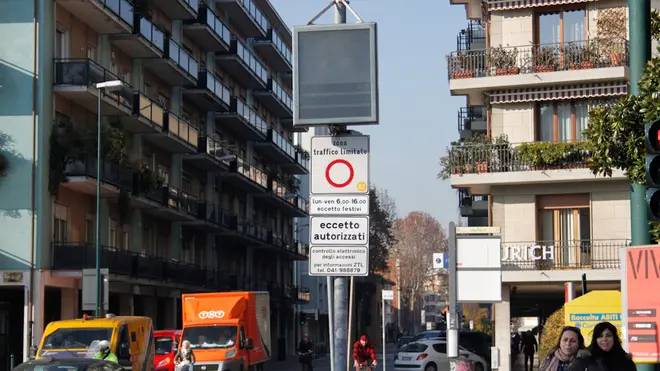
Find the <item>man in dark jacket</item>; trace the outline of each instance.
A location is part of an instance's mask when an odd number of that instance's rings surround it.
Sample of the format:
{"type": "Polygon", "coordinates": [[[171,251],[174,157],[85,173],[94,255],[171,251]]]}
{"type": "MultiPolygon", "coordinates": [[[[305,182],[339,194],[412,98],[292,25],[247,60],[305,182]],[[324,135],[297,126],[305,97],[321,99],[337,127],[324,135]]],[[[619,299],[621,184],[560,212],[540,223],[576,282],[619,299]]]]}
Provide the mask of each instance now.
{"type": "Polygon", "coordinates": [[[313,371],[313,349],[314,347],[308,336],[309,335],[304,334],[302,339],[298,346],[298,351],[300,355],[299,360],[302,366],[302,371],[313,371]]]}
{"type": "Polygon", "coordinates": [[[524,362],[525,371],[532,371],[533,369],[534,354],[538,351],[538,344],[534,336],[531,331],[526,331],[522,338],[522,350],[524,354],[524,362]]]}

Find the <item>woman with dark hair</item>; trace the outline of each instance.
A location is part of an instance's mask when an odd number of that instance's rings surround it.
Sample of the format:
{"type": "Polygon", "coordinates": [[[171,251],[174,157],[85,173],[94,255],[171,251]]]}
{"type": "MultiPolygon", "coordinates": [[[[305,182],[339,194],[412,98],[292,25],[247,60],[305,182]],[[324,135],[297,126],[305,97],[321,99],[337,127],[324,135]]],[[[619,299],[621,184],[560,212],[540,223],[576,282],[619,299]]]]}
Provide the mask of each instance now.
{"type": "Polygon", "coordinates": [[[586,349],[579,352],[577,357],[569,367],[569,371],[636,371],[636,366],[632,360],[632,357],[623,349],[615,326],[609,322],[601,322],[595,326],[590,346],[586,349]]]}
{"type": "Polygon", "coordinates": [[[580,331],[580,329],[572,326],[565,326],[562,330],[555,346],[549,350],[547,355],[543,361],[541,362],[540,371],[568,371],[570,365],[577,356],[579,350],[584,349],[584,338],[580,331]]]}

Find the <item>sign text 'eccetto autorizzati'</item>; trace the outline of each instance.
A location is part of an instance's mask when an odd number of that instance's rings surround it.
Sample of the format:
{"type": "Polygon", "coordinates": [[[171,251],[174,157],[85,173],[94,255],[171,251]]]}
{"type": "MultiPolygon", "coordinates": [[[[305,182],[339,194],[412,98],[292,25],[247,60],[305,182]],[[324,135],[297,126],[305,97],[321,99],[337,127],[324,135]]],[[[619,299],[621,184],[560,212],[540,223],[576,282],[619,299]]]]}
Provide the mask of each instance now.
{"type": "Polygon", "coordinates": [[[369,231],[369,217],[311,217],[310,224],[311,235],[310,240],[311,245],[368,245],[369,231]]]}

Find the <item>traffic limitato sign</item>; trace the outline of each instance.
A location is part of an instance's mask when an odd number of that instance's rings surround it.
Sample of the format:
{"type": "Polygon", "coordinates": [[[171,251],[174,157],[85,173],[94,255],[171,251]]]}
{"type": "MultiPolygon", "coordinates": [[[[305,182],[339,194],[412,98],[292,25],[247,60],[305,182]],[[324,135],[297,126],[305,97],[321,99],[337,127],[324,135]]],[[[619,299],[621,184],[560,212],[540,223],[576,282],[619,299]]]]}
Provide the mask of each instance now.
{"type": "Polygon", "coordinates": [[[369,217],[310,217],[310,243],[312,246],[319,245],[350,246],[368,246],[369,238],[369,217]]]}
{"type": "Polygon", "coordinates": [[[309,276],[368,276],[369,270],[369,249],[365,246],[327,246],[325,247],[315,246],[310,247],[309,262],[309,276]]]}
{"type": "Polygon", "coordinates": [[[369,136],[314,136],[311,140],[311,169],[310,174],[311,194],[368,194],[369,190],[369,136]]]}
{"type": "Polygon", "coordinates": [[[369,215],[369,195],[341,195],[329,196],[311,195],[310,200],[310,215],[364,215],[369,215]]]}

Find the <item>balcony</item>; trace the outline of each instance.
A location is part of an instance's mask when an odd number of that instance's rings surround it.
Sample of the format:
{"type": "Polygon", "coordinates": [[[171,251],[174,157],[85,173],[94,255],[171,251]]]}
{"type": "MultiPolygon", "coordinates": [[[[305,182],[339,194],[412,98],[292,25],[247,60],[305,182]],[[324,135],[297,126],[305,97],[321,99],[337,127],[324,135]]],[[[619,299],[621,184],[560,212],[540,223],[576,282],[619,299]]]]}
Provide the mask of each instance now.
{"type": "Polygon", "coordinates": [[[131,199],[133,207],[141,209],[146,213],[161,219],[173,221],[192,221],[198,217],[198,198],[183,191],[176,187],[169,185],[160,186],[153,189],[145,190],[139,183],[143,181],[138,174],[136,178],[136,184],[134,187],[134,193],[135,197],[131,199]]]}
{"type": "Polygon", "coordinates": [[[198,141],[198,137],[199,133],[197,128],[187,121],[172,112],[165,111],[163,122],[164,124],[162,133],[151,134],[144,138],[169,152],[176,153],[197,153],[198,141]]]}
{"type": "Polygon", "coordinates": [[[488,196],[470,196],[467,192],[463,190],[459,190],[459,201],[460,215],[463,217],[488,217],[488,196]]]}
{"type": "Polygon", "coordinates": [[[197,154],[188,155],[183,157],[183,160],[192,164],[201,169],[211,172],[225,171],[229,169],[231,163],[235,158],[233,152],[219,142],[212,138],[201,134],[198,139],[197,154]]]}
{"type": "Polygon", "coordinates": [[[293,98],[276,80],[271,77],[268,80],[267,85],[265,90],[258,90],[253,92],[253,96],[258,100],[277,118],[293,118],[293,98]]]}
{"type": "Polygon", "coordinates": [[[246,88],[251,89],[266,89],[268,78],[268,71],[263,62],[257,57],[240,41],[235,39],[231,41],[230,51],[217,54],[216,59],[219,65],[231,75],[235,80],[246,88]]]}
{"type": "Polygon", "coordinates": [[[222,172],[221,175],[226,182],[231,184],[235,187],[243,190],[251,194],[262,194],[266,192],[268,188],[268,175],[262,170],[246,161],[242,157],[237,157],[231,164],[228,172],[222,172]]]}
{"type": "MultiPolygon", "coordinates": [[[[78,161],[70,163],[65,166],[64,173],[67,177],[67,181],[62,183],[62,187],[67,188],[75,192],[95,196],[97,184],[97,162],[96,155],[85,156],[78,161]]],[[[134,170],[126,166],[115,164],[102,159],[101,168],[101,198],[118,197],[121,190],[132,191],[133,185],[134,170]]]]}
{"type": "Polygon", "coordinates": [[[158,0],[157,5],[156,5],[166,16],[172,20],[187,20],[196,19],[198,15],[197,11],[199,7],[199,0],[158,0]]]}
{"type": "Polygon", "coordinates": [[[136,90],[133,94],[133,111],[131,116],[127,117],[123,117],[121,121],[123,126],[128,132],[140,134],[159,133],[163,131],[165,123],[165,108],[148,96],[136,90]]]}
{"type": "Polygon", "coordinates": [[[258,38],[253,41],[253,45],[254,49],[259,51],[269,63],[270,66],[277,72],[292,72],[292,52],[288,45],[284,43],[277,30],[269,27],[265,38],[258,38]]]}
{"type": "Polygon", "coordinates": [[[274,232],[270,232],[268,240],[268,248],[273,246],[277,248],[279,252],[283,253],[291,259],[296,260],[304,260],[308,259],[308,249],[307,245],[303,244],[298,241],[294,240],[279,233],[274,232]]]}
{"type": "Polygon", "coordinates": [[[56,59],[54,63],[55,73],[54,92],[72,101],[95,114],[98,114],[98,103],[99,93],[101,97],[101,114],[105,116],[130,116],[133,112],[133,88],[126,82],[120,90],[96,89],[95,84],[108,81],[121,79],[90,59],[56,59]]]}
{"type": "Polygon", "coordinates": [[[245,37],[265,37],[268,26],[268,20],[252,0],[216,0],[217,5],[226,12],[233,21],[232,21],[245,37]]]}
{"type": "Polygon", "coordinates": [[[295,152],[295,162],[284,162],[279,165],[284,169],[286,169],[289,173],[296,174],[304,175],[309,173],[309,153],[305,152],[304,153],[297,150],[295,152]]]}
{"type": "Polygon", "coordinates": [[[173,86],[193,86],[197,84],[198,70],[198,62],[193,58],[191,54],[171,39],[166,39],[164,54],[163,58],[149,59],[144,61],[146,67],[152,71],[160,79],[166,83],[173,86]]]}
{"type": "Polygon", "coordinates": [[[519,279],[535,271],[537,275],[543,273],[546,281],[554,281],[564,279],[568,275],[578,277],[587,270],[590,280],[603,280],[612,275],[614,281],[620,277],[620,251],[631,243],[627,240],[562,240],[556,241],[502,242],[502,262],[503,280],[509,282],[515,279],[519,279]]]}
{"type": "Polygon", "coordinates": [[[220,121],[217,124],[232,131],[242,138],[248,141],[258,141],[266,139],[268,124],[264,119],[240,99],[232,96],[230,107],[228,112],[222,112],[216,113],[216,119],[220,121]]]}
{"type": "Polygon", "coordinates": [[[286,215],[295,218],[308,216],[309,206],[307,201],[295,191],[275,179],[269,179],[268,186],[268,194],[255,195],[254,197],[260,197],[265,202],[277,208],[286,215]]]}
{"type": "MultiPolygon", "coordinates": [[[[167,260],[162,258],[107,246],[101,246],[101,267],[108,268],[111,274],[126,276],[136,279],[153,280],[163,282],[170,282],[182,284],[189,284],[199,287],[216,288],[221,281],[213,276],[219,276],[216,272],[193,264],[167,260]]],[[[76,242],[54,242],[52,246],[52,270],[72,270],[91,269],[95,267],[96,252],[94,243],[76,242]]]]}
{"type": "Polygon", "coordinates": [[[578,42],[506,47],[501,46],[484,50],[456,51],[447,56],[449,85],[452,95],[468,95],[469,102],[478,102],[486,91],[558,84],[578,84],[628,80],[628,41],[616,39],[593,39],[578,42]]]}
{"type": "MultiPolygon", "coordinates": [[[[502,143],[480,143],[473,141],[459,144],[449,148],[446,155],[441,158],[441,177],[451,179],[452,188],[466,188],[470,194],[490,194],[490,187],[502,185],[540,184],[574,182],[608,181],[610,177],[594,176],[589,168],[589,161],[590,151],[588,142],[531,142],[518,144],[502,143]]],[[[611,176],[615,179],[626,179],[622,171],[615,170],[611,176]]]]}
{"type": "Polygon", "coordinates": [[[270,161],[276,164],[295,163],[296,155],[296,151],[292,143],[290,142],[274,129],[270,128],[267,132],[267,140],[265,141],[254,143],[255,148],[264,155],[270,161]]]}
{"type": "Polygon", "coordinates": [[[109,37],[110,41],[129,56],[133,58],[141,58],[145,59],[154,58],[162,58],[165,51],[165,35],[163,31],[156,26],[149,20],[145,18],[139,18],[136,23],[131,33],[112,35],[109,37]]]}
{"type": "Polygon", "coordinates": [[[471,107],[461,107],[458,113],[458,129],[460,138],[469,138],[473,137],[477,134],[487,134],[487,114],[484,106],[473,106],[471,107]]]}
{"type": "Polygon", "coordinates": [[[457,50],[461,51],[476,50],[482,50],[486,49],[486,34],[487,36],[486,28],[482,25],[481,21],[470,20],[467,28],[460,31],[459,35],[457,37],[457,50]]]}
{"type": "Polygon", "coordinates": [[[282,83],[291,89],[293,89],[293,73],[291,72],[283,72],[285,73],[281,73],[280,76],[282,83]]]}
{"type": "Polygon", "coordinates": [[[100,34],[111,34],[130,33],[133,26],[134,12],[130,1],[126,0],[59,0],[58,4],[100,34]]]}
{"type": "Polygon", "coordinates": [[[207,201],[199,200],[195,208],[196,212],[194,221],[185,222],[185,225],[207,233],[217,233],[220,227],[218,210],[216,205],[207,201]]]}
{"type": "Polygon", "coordinates": [[[268,228],[242,216],[238,216],[237,221],[236,236],[242,239],[246,238],[252,241],[256,241],[259,245],[265,245],[268,241],[268,237],[270,232],[268,228]]]}
{"type": "Polygon", "coordinates": [[[229,109],[231,102],[231,95],[230,90],[211,73],[206,70],[200,70],[198,74],[197,85],[196,87],[186,88],[184,91],[184,95],[189,98],[191,98],[191,101],[204,111],[226,111],[229,109]]]}
{"type": "Polygon", "coordinates": [[[185,33],[205,50],[211,52],[225,52],[229,50],[231,42],[231,34],[230,30],[206,4],[201,4],[199,8],[197,19],[185,22],[183,29],[185,33]]]}

